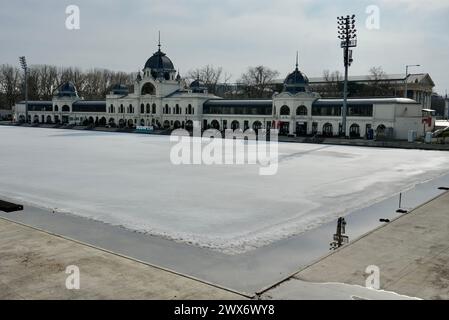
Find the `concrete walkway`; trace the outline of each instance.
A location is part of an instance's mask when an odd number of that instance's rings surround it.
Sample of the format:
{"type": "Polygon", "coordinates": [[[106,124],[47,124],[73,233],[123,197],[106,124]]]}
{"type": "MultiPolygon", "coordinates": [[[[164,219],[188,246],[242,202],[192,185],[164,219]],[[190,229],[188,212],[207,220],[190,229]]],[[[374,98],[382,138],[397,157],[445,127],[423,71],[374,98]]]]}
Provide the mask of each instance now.
{"type": "Polygon", "coordinates": [[[0,299],[244,299],[244,296],[186,277],[79,243],[56,236],[0,218],[0,299]],[[66,273],[66,267],[74,264],[80,271],[80,290],[67,290],[66,285],[66,279],[71,275],[66,273]]]}
{"type": "MultiPolygon", "coordinates": [[[[371,232],[360,239],[340,249],[299,272],[289,279],[278,286],[264,293],[266,298],[287,298],[291,299],[310,298],[316,298],[311,291],[310,283],[335,283],[364,286],[367,276],[365,269],[372,264],[380,268],[380,289],[411,297],[416,297],[424,299],[449,299],[449,193],[445,193],[439,197],[425,204],[406,215],[402,216],[388,224],[371,232]]],[[[335,285],[322,286],[321,294],[332,293],[329,289],[335,290],[335,285]]],[[[333,294],[334,299],[341,297],[342,289],[337,294],[333,294]]]]}

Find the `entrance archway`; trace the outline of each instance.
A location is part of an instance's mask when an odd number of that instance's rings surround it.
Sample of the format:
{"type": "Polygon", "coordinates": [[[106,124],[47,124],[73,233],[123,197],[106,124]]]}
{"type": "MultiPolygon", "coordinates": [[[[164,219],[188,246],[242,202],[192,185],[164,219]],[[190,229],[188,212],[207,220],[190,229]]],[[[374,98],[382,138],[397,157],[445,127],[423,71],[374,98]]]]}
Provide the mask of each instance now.
{"type": "Polygon", "coordinates": [[[378,126],[376,130],[376,136],[383,137],[385,136],[386,132],[386,126],[382,124],[378,126]]]}
{"type": "Polygon", "coordinates": [[[297,136],[306,136],[307,134],[307,122],[297,122],[296,125],[296,132],[297,136]]]}
{"type": "Polygon", "coordinates": [[[288,122],[280,122],[279,134],[282,135],[288,135],[290,130],[290,123],[288,122]]]}
{"type": "Polygon", "coordinates": [[[211,123],[211,127],[217,130],[220,130],[220,125],[218,121],[217,120],[213,120],[211,123]]]}
{"type": "Polygon", "coordinates": [[[262,129],[262,125],[263,126],[261,122],[259,121],[255,121],[252,126],[253,130],[257,130],[262,129]]]}
{"type": "Polygon", "coordinates": [[[353,138],[360,138],[360,126],[357,124],[352,124],[350,128],[350,137],[353,138]]]}
{"type": "Polygon", "coordinates": [[[334,136],[333,135],[333,128],[332,124],[328,123],[326,123],[325,125],[324,123],[323,130],[323,136],[330,137],[334,136]]]}

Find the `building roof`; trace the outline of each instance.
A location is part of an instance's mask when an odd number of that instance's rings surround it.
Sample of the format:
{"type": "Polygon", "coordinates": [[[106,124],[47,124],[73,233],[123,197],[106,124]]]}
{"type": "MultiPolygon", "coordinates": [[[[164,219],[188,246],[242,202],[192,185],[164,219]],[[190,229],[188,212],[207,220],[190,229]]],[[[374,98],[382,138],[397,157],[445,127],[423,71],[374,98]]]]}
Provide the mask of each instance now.
{"type": "MultiPolygon", "coordinates": [[[[31,104],[35,105],[46,106],[51,105],[54,103],[51,101],[28,101],[28,104],[31,105],[31,104]]],[[[19,102],[17,103],[19,104],[25,104],[25,101],[21,101],[19,102]]]]}
{"type": "MultiPolygon", "coordinates": [[[[127,95],[129,92],[129,90],[127,86],[123,84],[115,84],[112,88],[111,90],[114,95],[127,95]]],[[[139,74],[140,76],[140,73],[139,74]]]]}
{"type": "Polygon", "coordinates": [[[78,96],[76,88],[73,82],[69,81],[67,81],[59,86],[55,92],[55,95],[59,97],[76,97],[78,96]]]}
{"type": "Polygon", "coordinates": [[[174,70],[174,66],[171,60],[167,57],[165,53],[160,50],[160,47],[159,50],[152,55],[147,61],[145,64],[144,69],[146,68],[150,68],[150,69],[159,71],[162,70],[167,70],[171,71],[174,70]]]}
{"type": "Polygon", "coordinates": [[[106,106],[106,101],[104,100],[95,100],[90,101],[82,100],[78,100],[71,105],[76,106],[106,106]]]}
{"type": "Polygon", "coordinates": [[[239,100],[217,99],[210,99],[205,102],[204,105],[211,106],[243,106],[241,105],[250,106],[264,106],[262,107],[268,106],[272,106],[273,101],[271,100],[266,99],[262,100],[263,99],[257,100],[249,100],[247,99],[243,100],[239,100]]]}
{"type": "MultiPolygon", "coordinates": [[[[347,100],[349,105],[352,104],[408,104],[420,104],[415,101],[411,99],[405,98],[368,98],[364,99],[349,99],[347,100]]],[[[343,104],[343,99],[318,99],[313,103],[316,105],[330,105],[338,103],[339,104],[343,104]]]]}
{"type": "MultiPolygon", "coordinates": [[[[348,81],[353,82],[365,82],[382,81],[399,82],[403,83],[405,80],[405,74],[386,74],[380,79],[374,79],[372,75],[357,75],[348,77],[348,81]]],[[[425,80],[429,80],[431,84],[435,85],[433,81],[428,73],[423,73],[419,74],[409,74],[408,78],[407,83],[412,83],[421,82],[425,80]]],[[[309,84],[319,84],[328,82],[325,77],[309,77],[309,84]]],[[[277,79],[273,81],[276,84],[282,84],[285,80],[281,79],[277,79]]],[[[339,81],[343,81],[343,75],[340,75],[339,81]]],[[[337,81],[334,78],[333,81],[337,81]]]]}

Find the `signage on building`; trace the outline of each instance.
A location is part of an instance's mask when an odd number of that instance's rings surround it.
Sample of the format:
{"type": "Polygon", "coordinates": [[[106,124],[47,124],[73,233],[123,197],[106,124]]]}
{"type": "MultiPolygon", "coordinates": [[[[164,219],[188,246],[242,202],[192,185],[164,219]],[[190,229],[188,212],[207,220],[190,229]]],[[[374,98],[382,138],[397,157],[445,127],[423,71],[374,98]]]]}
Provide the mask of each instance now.
{"type": "Polygon", "coordinates": [[[154,131],[154,127],[152,126],[137,126],[136,128],[136,132],[141,133],[149,133],[153,131],[154,131]]]}

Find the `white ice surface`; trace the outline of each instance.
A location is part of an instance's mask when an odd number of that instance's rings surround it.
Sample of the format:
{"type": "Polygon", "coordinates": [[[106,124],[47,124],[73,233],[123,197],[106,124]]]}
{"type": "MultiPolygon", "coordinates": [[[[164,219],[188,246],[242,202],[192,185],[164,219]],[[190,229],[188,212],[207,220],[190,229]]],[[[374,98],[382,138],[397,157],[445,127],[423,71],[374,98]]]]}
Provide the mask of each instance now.
{"type": "Polygon", "coordinates": [[[169,157],[172,144],[167,136],[156,136],[34,128],[4,127],[0,129],[0,195],[12,198],[45,208],[57,208],[57,212],[66,212],[187,243],[219,250],[226,253],[241,253],[305,231],[357,209],[389,197],[416,184],[436,177],[449,171],[449,152],[405,150],[280,143],[279,171],[275,176],[259,176],[259,166],[252,165],[238,166],[172,165],[169,157]]]}

